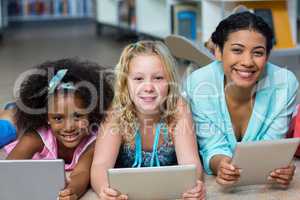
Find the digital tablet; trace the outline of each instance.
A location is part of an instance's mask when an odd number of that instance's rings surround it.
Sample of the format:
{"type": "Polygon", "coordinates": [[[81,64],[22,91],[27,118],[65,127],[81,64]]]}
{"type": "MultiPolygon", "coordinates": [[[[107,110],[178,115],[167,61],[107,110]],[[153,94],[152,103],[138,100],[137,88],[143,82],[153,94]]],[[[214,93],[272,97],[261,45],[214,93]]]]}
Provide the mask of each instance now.
{"type": "Polygon", "coordinates": [[[18,200],[22,199],[27,200],[56,200],[58,196],[59,191],[63,189],[65,185],[65,181],[64,162],[63,160],[0,160],[0,200],[18,200]]]}
{"type": "Polygon", "coordinates": [[[234,155],[231,163],[242,170],[241,174],[240,179],[235,185],[236,186],[248,185],[261,184],[267,183],[267,179],[271,172],[275,169],[288,166],[291,162],[298,146],[300,142],[300,138],[294,138],[290,139],[283,139],[267,141],[263,141],[242,143],[238,143],[236,147],[234,155]]]}
{"type": "Polygon", "coordinates": [[[192,189],[196,184],[197,177],[196,174],[196,165],[179,165],[177,166],[154,167],[132,168],[128,168],[108,169],[108,175],[109,183],[110,187],[119,191],[123,194],[127,194],[130,200],[160,200],[177,199],[181,198],[182,194],[189,189],[192,189]]]}

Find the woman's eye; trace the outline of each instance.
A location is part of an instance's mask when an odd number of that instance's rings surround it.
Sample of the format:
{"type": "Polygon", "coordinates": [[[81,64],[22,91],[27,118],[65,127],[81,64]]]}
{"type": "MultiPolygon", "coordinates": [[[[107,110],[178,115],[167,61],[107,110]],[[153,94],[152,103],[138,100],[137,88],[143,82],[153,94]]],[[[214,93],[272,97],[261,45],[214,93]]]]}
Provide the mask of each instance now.
{"type": "Polygon", "coordinates": [[[254,52],[254,56],[260,57],[264,55],[264,52],[254,52]]]}
{"type": "Polygon", "coordinates": [[[243,52],[242,51],[241,49],[232,49],[232,50],[235,54],[239,54],[243,52]]]}

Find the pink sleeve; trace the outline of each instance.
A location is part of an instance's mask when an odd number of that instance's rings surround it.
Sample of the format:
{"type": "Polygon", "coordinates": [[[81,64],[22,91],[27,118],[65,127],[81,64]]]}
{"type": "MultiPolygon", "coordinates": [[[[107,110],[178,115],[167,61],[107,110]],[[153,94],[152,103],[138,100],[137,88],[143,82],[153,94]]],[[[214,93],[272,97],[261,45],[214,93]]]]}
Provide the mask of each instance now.
{"type": "Polygon", "coordinates": [[[7,155],[12,151],[19,141],[20,140],[15,140],[17,141],[14,141],[10,143],[3,147],[5,154],[7,155]]]}

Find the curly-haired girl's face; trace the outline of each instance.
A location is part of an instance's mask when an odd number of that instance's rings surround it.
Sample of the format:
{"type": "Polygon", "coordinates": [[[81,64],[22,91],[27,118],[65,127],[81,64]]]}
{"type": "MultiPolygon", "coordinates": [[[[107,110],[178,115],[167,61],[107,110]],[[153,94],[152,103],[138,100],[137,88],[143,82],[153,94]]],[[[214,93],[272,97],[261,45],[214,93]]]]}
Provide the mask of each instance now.
{"type": "Polygon", "coordinates": [[[59,93],[49,99],[48,114],[48,122],[51,128],[53,133],[57,140],[59,145],[64,145],[60,147],[70,148],[74,149],[73,148],[77,147],[80,142],[87,136],[89,123],[88,119],[88,115],[83,108],[83,102],[81,98],[71,93],[65,94],[59,93]]]}
{"type": "Polygon", "coordinates": [[[130,97],[137,109],[138,113],[149,115],[156,114],[160,113],[162,106],[165,101],[168,94],[168,80],[165,68],[159,56],[155,55],[142,55],[135,56],[130,62],[129,67],[129,73],[127,78],[128,82],[128,88],[130,97]]]}

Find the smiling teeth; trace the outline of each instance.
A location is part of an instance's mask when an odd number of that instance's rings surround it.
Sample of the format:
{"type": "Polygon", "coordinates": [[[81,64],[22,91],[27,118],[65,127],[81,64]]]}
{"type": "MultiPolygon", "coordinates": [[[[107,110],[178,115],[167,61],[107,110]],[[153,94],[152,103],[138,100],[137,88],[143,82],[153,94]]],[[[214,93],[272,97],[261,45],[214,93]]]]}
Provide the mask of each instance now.
{"type": "Polygon", "coordinates": [[[240,76],[244,78],[249,78],[252,74],[253,76],[253,72],[248,72],[236,70],[236,71],[240,76]]]}
{"type": "Polygon", "coordinates": [[[144,100],[142,101],[151,101],[155,100],[155,97],[140,97],[144,100]]]}
{"type": "Polygon", "coordinates": [[[80,133],[75,133],[77,134],[67,135],[62,135],[64,138],[69,140],[70,139],[76,138],[79,134],[80,133]]]}

